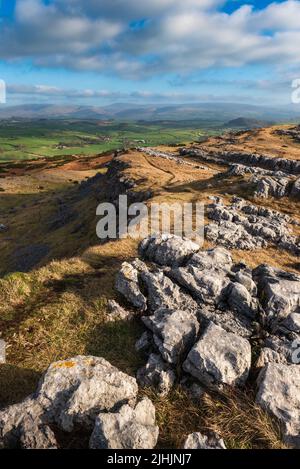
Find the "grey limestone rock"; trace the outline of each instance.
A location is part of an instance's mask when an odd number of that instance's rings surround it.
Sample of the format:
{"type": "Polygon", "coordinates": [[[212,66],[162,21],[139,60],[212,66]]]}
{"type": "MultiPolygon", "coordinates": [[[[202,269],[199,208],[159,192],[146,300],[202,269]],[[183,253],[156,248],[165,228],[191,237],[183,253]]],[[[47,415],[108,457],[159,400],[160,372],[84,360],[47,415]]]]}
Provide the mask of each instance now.
{"type": "Polygon", "coordinates": [[[213,433],[212,433],[208,436],[202,434],[198,432],[197,432],[190,434],[187,438],[184,444],[184,449],[226,449],[226,447],[223,440],[217,435],[213,433]]]}
{"type": "Polygon", "coordinates": [[[244,384],[248,376],[251,364],[251,347],[249,342],[245,339],[234,334],[228,332],[213,323],[211,323],[190,352],[183,366],[184,370],[196,378],[202,383],[208,386],[215,387],[222,387],[223,384],[234,386],[244,384]]]}
{"type": "Polygon", "coordinates": [[[101,413],[96,419],[95,426],[90,439],[90,449],[153,449],[156,445],[158,438],[159,430],[155,423],[155,407],[148,398],[145,398],[133,408],[128,405],[123,405],[117,413],[101,413]]]}
{"type": "Polygon", "coordinates": [[[300,448],[300,367],[297,365],[288,365],[284,364],[270,363],[262,369],[258,378],[258,383],[259,387],[256,399],[257,403],[263,407],[266,411],[279,420],[283,428],[284,438],[287,443],[297,448],[300,448]]]}

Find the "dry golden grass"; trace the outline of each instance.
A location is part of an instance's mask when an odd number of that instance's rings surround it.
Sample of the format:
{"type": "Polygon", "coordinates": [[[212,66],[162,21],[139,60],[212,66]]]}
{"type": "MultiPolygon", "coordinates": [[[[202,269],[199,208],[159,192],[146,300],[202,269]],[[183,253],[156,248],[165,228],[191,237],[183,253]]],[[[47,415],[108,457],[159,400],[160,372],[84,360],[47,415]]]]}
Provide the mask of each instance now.
{"type": "Polygon", "coordinates": [[[272,449],[278,449],[286,447],[281,440],[280,426],[274,421],[258,406],[254,402],[254,394],[250,389],[246,392],[228,389],[219,394],[206,392],[198,402],[191,400],[187,394],[180,388],[176,388],[166,397],[160,397],[150,389],[145,389],[141,392],[146,395],[155,403],[158,424],[160,428],[159,447],[164,448],[182,448],[185,440],[190,433],[195,432],[207,433],[213,431],[222,436],[227,447],[233,449],[257,449],[261,448],[272,449]]]}

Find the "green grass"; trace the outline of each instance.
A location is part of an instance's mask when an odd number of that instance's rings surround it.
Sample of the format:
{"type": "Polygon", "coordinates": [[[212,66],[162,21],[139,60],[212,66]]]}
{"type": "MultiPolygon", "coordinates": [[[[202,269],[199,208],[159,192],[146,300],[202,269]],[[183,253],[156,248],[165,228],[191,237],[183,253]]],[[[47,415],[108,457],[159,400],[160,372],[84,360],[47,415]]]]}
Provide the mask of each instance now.
{"type": "Polygon", "coordinates": [[[178,144],[200,139],[209,134],[217,133],[213,127],[203,128],[203,123],[191,122],[184,123],[172,122],[147,123],[121,122],[111,122],[104,124],[98,121],[40,120],[29,121],[25,120],[16,122],[9,121],[0,122],[0,162],[32,159],[42,157],[52,157],[66,155],[79,155],[88,156],[116,149],[121,149],[127,146],[149,146],[178,144]]]}

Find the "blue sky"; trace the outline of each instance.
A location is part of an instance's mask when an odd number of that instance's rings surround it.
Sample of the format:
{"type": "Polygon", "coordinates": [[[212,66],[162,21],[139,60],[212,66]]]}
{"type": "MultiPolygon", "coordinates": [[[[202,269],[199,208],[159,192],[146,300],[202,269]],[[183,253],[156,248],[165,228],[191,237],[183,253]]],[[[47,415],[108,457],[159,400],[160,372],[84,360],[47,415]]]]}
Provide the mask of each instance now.
{"type": "Polygon", "coordinates": [[[0,78],[7,83],[7,105],[42,102],[69,103],[104,105],[114,102],[153,103],[216,101],[241,102],[264,104],[290,104],[292,79],[300,78],[300,0],[271,1],[260,0],[244,2],[237,0],[55,0],[0,0],[0,78]]]}

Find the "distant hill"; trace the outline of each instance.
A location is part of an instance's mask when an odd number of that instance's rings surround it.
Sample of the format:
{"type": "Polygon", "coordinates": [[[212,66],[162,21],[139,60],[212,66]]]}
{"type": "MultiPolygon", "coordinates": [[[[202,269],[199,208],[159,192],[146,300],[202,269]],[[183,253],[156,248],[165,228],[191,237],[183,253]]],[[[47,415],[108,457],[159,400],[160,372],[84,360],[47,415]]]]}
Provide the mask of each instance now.
{"type": "Polygon", "coordinates": [[[165,105],[167,104],[149,104],[115,103],[107,106],[93,106],[46,104],[30,104],[15,106],[11,107],[7,105],[0,105],[0,119],[39,119],[43,118],[48,119],[110,119],[130,121],[160,121],[171,120],[175,121],[198,120],[205,122],[213,122],[220,126],[226,124],[226,126],[245,128],[261,125],[261,121],[263,121],[263,126],[271,122],[291,122],[300,118],[300,107],[285,106],[279,107],[266,107],[254,105],[237,103],[199,103],[177,104],[165,105]]]}
{"type": "Polygon", "coordinates": [[[232,128],[249,129],[265,127],[271,125],[275,123],[274,121],[268,121],[249,118],[241,117],[238,118],[234,119],[224,124],[225,129],[226,128],[232,128]]]}

